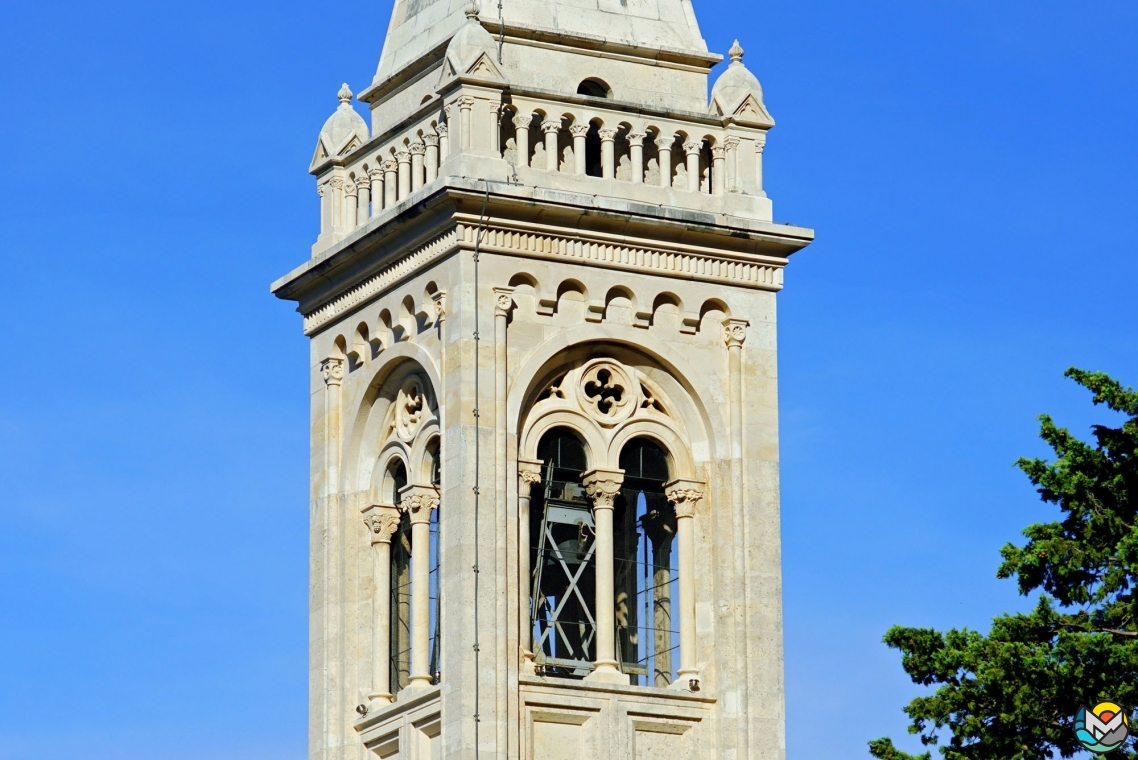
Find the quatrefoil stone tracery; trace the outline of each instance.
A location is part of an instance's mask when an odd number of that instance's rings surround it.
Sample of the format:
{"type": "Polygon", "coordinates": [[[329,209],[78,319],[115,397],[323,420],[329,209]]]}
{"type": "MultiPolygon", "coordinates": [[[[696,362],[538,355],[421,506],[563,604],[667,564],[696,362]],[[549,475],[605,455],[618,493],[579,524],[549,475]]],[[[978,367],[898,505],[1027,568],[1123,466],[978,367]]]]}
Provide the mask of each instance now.
{"type": "Polygon", "coordinates": [[[626,369],[617,363],[607,360],[598,360],[588,364],[582,369],[579,390],[582,405],[591,416],[603,425],[613,425],[631,417],[636,411],[639,405],[639,384],[635,382],[626,369]]]}

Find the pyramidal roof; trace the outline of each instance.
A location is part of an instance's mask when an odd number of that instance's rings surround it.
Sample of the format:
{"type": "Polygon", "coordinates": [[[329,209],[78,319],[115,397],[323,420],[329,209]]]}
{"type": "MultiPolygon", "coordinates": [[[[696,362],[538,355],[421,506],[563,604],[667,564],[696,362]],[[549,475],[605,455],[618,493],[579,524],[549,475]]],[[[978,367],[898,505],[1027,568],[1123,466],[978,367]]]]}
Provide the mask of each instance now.
{"type": "MultiPolygon", "coordinates": [[[[622,45],[703,53],[707,52],[690,0],[500,0],[502,16],[508,29],[525,28],[562,35],[593,38],[622,45]]],[[[471,0],[396,0],[374,84],[385,81],[444,43],[459,30],[466,18],[464,11],[471,0]]],[[[482,0],[481,17],[486,20],[498,20],[499,0],[482,0]]]]}

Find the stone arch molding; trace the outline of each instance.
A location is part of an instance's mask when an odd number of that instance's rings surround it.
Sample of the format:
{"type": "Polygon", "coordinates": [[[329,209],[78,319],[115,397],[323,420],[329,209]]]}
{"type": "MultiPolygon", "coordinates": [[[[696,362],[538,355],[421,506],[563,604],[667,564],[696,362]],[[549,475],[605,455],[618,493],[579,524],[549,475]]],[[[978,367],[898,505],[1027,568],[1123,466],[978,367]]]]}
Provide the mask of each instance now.
{"type": "Polygon", "coordinates": [[[388,471],[395,460],[403,463],[410,483],[428,484],[433,444],[442,434],[439,404],[430,369],[405,356],[401,361],[391,363],[376,378],[357,411],[348,463],[356,472],[346,472],[347,480],[358,484],[356,488],[369,492],[371,503],[394,505],[388,482],[388,471]]]}
{"type": "Polygon", "coordinates": [[[602,357],[588,360],[554,376],[543,388],[525,416],[519,448],[520,458],[535,460],[540,439],[553,428],[567,428],[577,433],[585,445],[590,469],[618,469],[621,448],[634,437],[654,439],[669,456],[673,478],[694,478],[695,469],[682,420],[674,414],[675,405],[662,388],[644,373],[611,357],[602,357]]]}

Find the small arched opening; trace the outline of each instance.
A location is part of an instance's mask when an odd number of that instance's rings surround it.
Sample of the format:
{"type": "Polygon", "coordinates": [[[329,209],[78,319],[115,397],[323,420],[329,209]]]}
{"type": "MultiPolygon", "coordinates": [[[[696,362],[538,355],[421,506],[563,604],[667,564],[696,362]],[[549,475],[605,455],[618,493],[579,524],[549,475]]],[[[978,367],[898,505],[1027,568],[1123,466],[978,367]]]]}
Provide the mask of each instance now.
{"type": "Polygon", "coordinates": [[[591,97],[604,98],[609,99],[612,95],[611,89],[604,81],[597,78],[587,78],[578,85],[577,94],[591,97]]]}
{"type": "MultiPolygon", "coordinates": [[[[395,695],[409,684],[411,668],[411,527],[408,515],[404,512],[400,518],[399,526],[391,541],[390,607],[391,611],[390,642],[390,694],[395,695]]],[[[408,483],[407,468],[401,460],[395,460],[389,466],[385,482],[392,504],[398,505],[402,498],[402,494],[408,483]]]]}

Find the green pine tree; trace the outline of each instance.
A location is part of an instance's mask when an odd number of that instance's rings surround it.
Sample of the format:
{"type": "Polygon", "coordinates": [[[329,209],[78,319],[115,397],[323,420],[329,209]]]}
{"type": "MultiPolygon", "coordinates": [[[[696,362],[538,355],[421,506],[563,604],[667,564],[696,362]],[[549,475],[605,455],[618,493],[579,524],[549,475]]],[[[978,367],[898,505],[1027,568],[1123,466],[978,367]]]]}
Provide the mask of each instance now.
{"type": "MultiPolygon", "coordinates": [[[[933,694],[913,699],[905,709],[911,721],[908,732],[919,735],[925,746],[938,746],[945,760],[1036,760],[1085,753],[1075,737],[1074,718],[1079,708],[1111,700],[1133,711],[1138,701],[1138,394],[1105,374],[1069,369],[1065,375],[1094,393],[1094,401],[1128,418],[1118,428],[1095,426],[1093,446],[1077,438],[1042,415],[1041,436],[1055,452],[1055,461],[1022,458],[1016,463],[1036,487],[1043,501],[1060,507],[1061,521],[1030,525],[1024,532],[1026,546],[1005,545],[998,578],[1016,577],[1021,595],[1041,593],[1032,613],[998,616],[986,636],[968,629],[943,631],[895,626],[887,632],[883,642],[902,653],[902,666],[916,684],[937,687],[933,694]]],[[[889,738],[870,742],[870,755],[881,760],[930,760],[931,754],[914,755],[897,750],[889,738]]],[[[1107,758],[1138,760],[1132,737],[1138,733],[1131,711],[1132,740],[1107,758]]]]}

